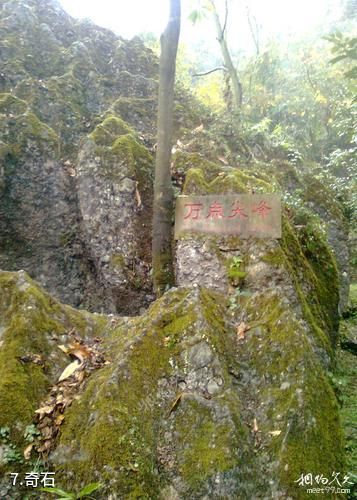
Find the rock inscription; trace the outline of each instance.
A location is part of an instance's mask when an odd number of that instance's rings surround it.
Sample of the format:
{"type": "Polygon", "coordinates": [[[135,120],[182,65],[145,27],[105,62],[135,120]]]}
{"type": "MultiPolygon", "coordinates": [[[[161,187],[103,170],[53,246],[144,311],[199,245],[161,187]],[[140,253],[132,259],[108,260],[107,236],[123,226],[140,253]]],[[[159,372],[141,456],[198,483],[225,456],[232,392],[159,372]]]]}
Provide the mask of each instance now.
{"type": "Polygon", "coordinates": [[[176,201],[175,222],[175,239],[179,239],[185,232],[193,232],[213,234],[225,234],[238,235],[243,238],[253,237],[262,238],[281,238],[281,200],[279,195],[275,194],[230,194],[228,195],[186,196],[179,196],[176,201]]]}

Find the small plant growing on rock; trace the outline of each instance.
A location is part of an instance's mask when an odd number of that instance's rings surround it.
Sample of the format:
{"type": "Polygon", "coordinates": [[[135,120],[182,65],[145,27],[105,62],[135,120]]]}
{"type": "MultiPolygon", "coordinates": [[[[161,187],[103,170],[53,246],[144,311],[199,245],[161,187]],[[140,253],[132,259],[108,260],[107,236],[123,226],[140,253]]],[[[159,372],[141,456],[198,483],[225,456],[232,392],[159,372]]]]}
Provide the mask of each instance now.
{"type": "Polygon", "coordinates": [[[36,426],[34,424],[30,424],[25,428],[24,435],[25,440],[29,443],[31,443],[35,441],[38,436],[39,438],[40,434],[40,433],[36,426]]]}
{"type": "Polygon", "coordinates": [[[21,455],[16,446],[16,445],[10,442],[10,427],[0,427],[0,440],[3,444],[2,462],[5,464],[12,464],[16,463],[18,464],[23,463],[22,455],[21,455]]]}
{"type": "Polygon", "coordinates": [[[10,430],[9,427],[0,427],[0,440],[3,441],[7,442],[9,439],[10,434],[10,430]]]}
{"type": "Polygon", "coordinates": [[[78,493],[72,492],[67,492],[59,488],[51,487],[41,488],[41,491],[50,493],[57,496],[57,500],[68,500],[89,499],[93,499],[90,495],[102,487],[102,483],[90,483],[81,489],[78,493]]]}
{"type": "Polygon", "coordinates": [[[236,256],[229,259],[227,268],[227,273],[229,280],[232,285],[236,287],[240,285],[245,277],[246,276],[246,272],[242,269],[243,261],[241,257],[236,256]]]}

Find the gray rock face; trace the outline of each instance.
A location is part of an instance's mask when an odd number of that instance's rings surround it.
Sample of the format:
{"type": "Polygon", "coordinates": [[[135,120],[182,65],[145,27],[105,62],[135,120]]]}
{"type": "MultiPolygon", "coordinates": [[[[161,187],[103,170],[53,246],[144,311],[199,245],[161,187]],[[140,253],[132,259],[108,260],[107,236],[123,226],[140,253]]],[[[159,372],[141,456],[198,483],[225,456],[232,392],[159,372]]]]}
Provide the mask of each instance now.
{"type": "MultiPolygon", "coordinates": [[[[120,311],[130,308],[133,314],[148,302],[150,253],[149,235],[151,178],[150,156],[144,145],[152,146],[155,114],[146,110],[157,97],[157,61],[138,39],[126,42],[107,30],[99,28],[87,22],[77,22],[65,13],[57,2],[34,0],[26,2],[19,0],[2,3],[0,7],[0,33],[6,49],[0,54],[0,111],[0,268],[11,270],[25,269],[63,302],[93,310],[120,311]],[[114,116],[122,114],[140,133],[129,145],[125,143],[116,160],[105,148],[92,154],[86,141],[81,142],[104,118],[100,114],[112,106],[116,109],[109,113],[114,116]]],[[[112,142],[121,135],[114,130],[112,142]]]]}
{"type": "Polygon", "coordinates": [[[222,293],[227,293],[229,284],[228,282],[227,273],[222,261],[218,259],[217,253],[210,251],[209,237],[205,240],[201,238],[195,240],[192,238],[188,240],[183,239],[178,241],[176,247],[176,280],[179,285],[184,286],[191,286],[193,285],[207,287],[222,293]]]}
{"type": "Polygon", "coordinates": [[[12,169],[9,163],[5,164],[5,184],[1,204],[2,217],[0,225],[1,241],[0,266],[4,269],[31,269],[33,276],[66,302],[79,305],[81,298],[77,295],[83,287],[83,277],[79,258],[83,251],[82,245],[75,235],[78,230],[78,213],[76,209],[76,194],[72,177],[67,175],[60,162],[51,155],[36,154],[34,147],[12,169]],[[68,243],[72,238],[70,249],[68,243]]]}
{"type": "Polygon", "coordinates": [[[84,144],[80,152],[77,165],[77,183],[79,207],[82,219],[83,237],[92,259],[98,281],[101,283],[103,292],[106,298],[106,308],[114,312],[126,310],[134,306],[134,311],[145,303],[144,295],[150,292],[150,282],[148,278],[150,247],[150,229],[151,201],[148,192],[152,193],[151,182],[151,159],[146,150],[132,139],[128,138],[130,150],[118,155],[113,154],[110,148],[98,149],[94,142],[89,141],[84,144]],[[142,174],[140,183],[135,172],[136,167],[142,174]]]}

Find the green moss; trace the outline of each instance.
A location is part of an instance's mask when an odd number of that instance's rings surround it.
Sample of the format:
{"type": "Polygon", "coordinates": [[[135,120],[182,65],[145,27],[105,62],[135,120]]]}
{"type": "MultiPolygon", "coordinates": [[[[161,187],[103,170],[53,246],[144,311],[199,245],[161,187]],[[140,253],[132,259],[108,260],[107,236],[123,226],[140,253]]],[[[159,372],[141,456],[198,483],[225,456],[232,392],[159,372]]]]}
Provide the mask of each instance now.
{"type": "Polygon", "coordinates": [[[152,175],[152,167],[153,161],[151,156],[147,149],[138,142],[132,134],[126,134],[117,138],[114,142],[112,146],[96,146],[95,151],[96,156],[102,157],[102,174],[114,181],[117,180],[119,181],[126,177],[138,180],[138,189],[143,196],[151,189],[152,175]]]}
{"type": "Polygon", "coordinates": [[[338,332],[339,314],[338,316],[339,288],[338,272],[335,259],[327,244],[324,236],[317,227],[311,234],[314,242],[316,254],[307,248],[304,242],[306,237],[303,232],[295,233],[287,219],[283,216],[283,235],[280,241],[280,248],[270,252],[263,257],[263,261],[278,267],[284,267],[288,272],[293,283],[302,308],[304,318],[312,328],[315,335],[316,346],[329,354],[331,360],[333,357],[333,349],[336,345],[338,332]]]}
{"type": "Polygon", "coordinates": [[[10,114],[15,116],[20,115],[25,113],[27,109],[27,103],[24,101],[8,93],[0,94],[0,114],[10,115],[10,114]]]}
{"type": "Polygon", "coordinates": [[[187,173],[187,174],[183,191],[184,194],[199,194],[197,195],[208,194],[209,186],[205,178],[203,171],[199,168],[191,168],[187,173]]]}
{"type": "Polygon", "coordinates": [[[27,78],[18,84],[16,90],[16,94],[27,102],[29,109],[33,111],[40,120],[53,128],[61,139],[61,154],[66,157],[77,155],[78,151],[78,138],[88,131],[88,126],[92,124],[92,118],[86,106],[85,88],[77,78],[69,71],[63,74],[63,67],[61,70],[61,76],[54,76],[44,81],[40,81],[36,78],[27,78]]]}
{"type": "Polygon", "coordinates": [[[117,114],[123,117],[123,119],[130,123],[131,122],[137,120],[145,121],[151,116],[156,114],[157,100],[153,98],[149,97],[148,98],[126,97],[123,96],[116,100],[112,106],[113,111],[117,114]]]}
{"type": "Polygon", "coordinates": [[[260,387],[261,397],[266,413],[266,419],[261,421],[260,429],[265,439],[264,444],[273,456],[279,457],[279,476],[282,485],[294,499],[309,498],[303,488],[299,489],[296,482],[303,473],[322,474],[329,477],[333,470],[342,472],[344,468],[343,453],[343,442],[336,399],[323,369],[312,348],[308,335],[297,319],[278,296],[273,294],[261,294],[248,301],[246,307],[249,323],[254,329],[247,337],[247,348],[251,354],[252,369],[265,381],[260,387]],[[269,438],[269,432],[277,430],[281,433],[269,438]]]}
{"type": "Polygon", "coordinates": [[[115,268],[117,268],[122,269],[126,267],[126,261],[124,256],[125,255],[117,253],[119,254],[113,254],[111,257],[111,265],[115,268]]]}
{"type": "Polygon", "coordinates": [[[140,157],[145,158],[149,161],[150,156],[148,152],[145,147],[139,144],[131,134],[126,134],[116,139],[113,145],[112,150],[118,159],[123,161],[128,160],[134,165],[136,157],[140,157]]]}
{"type": "Polygon", "coordinates": [[[340,205],[336,199],[333,192],[326,185],[321,182],[312,174],[305,174],[302,179],[302,182],[304,187],[302,195],[303,201],[323,208],[325,212],[335,219],[342,221],[345,219],[340,205]]]}
{"type": "MultiPolygon", "coordinates": [[[[2,330],[0,356],[0,427],[8,426],[11,431],[10,438],[12,443],[20,448],[24,446],[23,434],[25,427],[33,421],[34,412],[45,395],[50,384],[50,377],[45,368],[30,362],[22,362],[20,358],[34,354],[39,355],[46,361],[50,352],[49,336],[60,332],[59,324],[48,316],[51,311],[54,315],[58,310],[57,305],[39,291],[31,281],[27,279],[23,282],[19,281],[17,273],[10,273],[0,272],[0,294],[5,299],[1,301],[0,312],[0,330],[2,330]]],[[[5,474],[6,466],[0,463],[0,472],[5,474]]]]}
{"type": "Polygon", "coordinates": [[[193,488],[197,488],[209,478],[218,473],[222,474],[226,471],[230,470],[237,466],[237,456],[231,453],[232,447],[235,443],[238,448],[238,441],[236,436],[232,432],[232,428],[223,422],[215,421],[214,417],[209,409],[199,404],[193,399],[187,399],[184,403],[184,411],[181,412],[180,418],[176,420],[176,430],[181,447],[177,451],[180,470],[185,481],[193,488]]]}
{"type": "Polygon", "coordinates": [[[96,373],[88,385],[80,401],[75,402],[67,413],[61,441],[63,446],[74,446],[82,450],[83,459],[58,468],[63,474],[66,470],[75,471],[77,481],[91,482],[93,475],[93,468],[101,472],[102,479],[114,480],[117,490],[131,498],[153,498],[158,495],[159,479],[155,474],[155,439],[156,425],[159,415],[168,410],[156,401],[156,390],[159,378],[171,372],[169,362],[170,350],[163,349],[164,336],[168,334],[166,327],[179,312],[182,300],[187,296],[187,292],[176,295],[176,301],[170,300],[170,305],[157,319],[154,312],[162,309],[156,304],[144,320],[138,319],[132,320],[130,329],[118,328],[106,342],[111,346],[112,356],[125,361],[126,377],[120,377],[120,383],[115,382],[115,368],[109,367],[96,373]],[[136,339],[135,349],[128,350],[128,339],[136,339]],[[84,430],[78,435],[78,425],[84,430]],[[112,379],[114,383],[107,383],[112,379]],[[143,330],[145,335],[140,335],[143,330]]]}
{"type": "MultiPolygon", "coordinates": [[[[9,114],[3,119],[0,128],[3,137],[7,144],[7,153],[11,155],[15,158],[19,158],[26,150],[32,141],[40,151],[46,151],[51,153],[52,155],[58,153],[58,138],[54,131],[48,126],[41,122],[36,115],[26,110],[25,112],[14,117],[9,114]]],[[[11,99],[7,98],[4,101],[15,107],[15,112],[23,109],[23,101],[11,97],[11,99]]]]}
{"type": "Polygon", "coordinates": [[[119,117],[111,115],[106,117],[104,121],[96,127],[92,133],[88,136],[98,145],[105,146],[111,146],[114,142],[118,136],[129,134],[136,136],[132,128],[125,122],[119,117]]]}
{"type": "Polygon", "coordinates": [[[335,385],[335,389],[341,406],[340,410],[341,420],[345,438],[346,460],[346,465],[347,473],[351,478],[355,473],[357,462],[357,431],[355,423],[357,408],[357,370],[355,356],[350,352],[342,350],[338,350],[337,357],[337,368],[333,375],[333,381],[335,385]]]}
{"type": "Polygon", "coordinates": [[[168,429],[174,438],[177,473],[185,483],[187,497],[203,496],[208,484],[218,473],[243,486],[242,495],[249,498],[259,490],[260,480],[248,486],[260,471],[260,448],[255,460],[239,398],[249,396],[233,385],[232,373],[238,373],[244,352],[249,353],[249,364],[244,369],[247,377],[253,374],[261,405],[256,410],[264,454],[271,457],[283,490],[295,498],[304,498],[295,483],[302,472],[330,475],[332,470],[343,470],[342,443],[335,397],[311,343],[310,333],[276,292],[266,292],[249,297],[245,306],[246,321],[251,328],[238,354],[236,347],[236,331],[226,324],[224,297],[202,290],[177,289],[166,294],[152,305],[143,317],[123,319],[111,328],[107,318],[78,311],[59,304],[41,291],[26,275],[15,273],[0,273],[0,290],[4,298],[0,304],[0,328],[4,328],[0,358],[0,405],[7,410],[0,418],[0,426],[19,424],[12,437],[20,443],[23,427],[31,422],[34,410],[50,386],[52,371],[44,372],[39,366],[19,363],[17,357],[29,353],[40,354],[54,364],[54,354],[63,355],[50,342],[51,337],[73,327],[83,335],[96,335],[101,331],[106,331],[103,348],[111,356],[111,364],[92,373],[80,397],[66,411],[57,450],[56,477],[67,490],[97,479],[105,484],[104,495],[114,490],[129,498],[157,498],[169,478],[158,470],[158,446],[168,429]],[[175,377],[187,370],[187,350],[203,339],[217,358],[222,385],[219,394],[208,400],[198,391],[183,393],[178,407],[171,411],[176,395],[175,377]],[[272,436],[270,431],[280,429],[280,435],[272,436]]]}
{"type": "Polygon", "coordinates": [[[357,283],[352,283],[350,286],[349,298],[352,308],[357,308],[357,283]]]}
{"type": "Polygon", "coordinates": [[[222,170],[221,166],[207,160],[201,154],[197,153],[190,153],[182,151],[178,151],[173,154],[172,158],[173,166],[174,170],[181,173],[185,173],[191,169],[200,169],[204,175],[208,180],[213,180],[222,170]]]}
{"type": "MultiPolygon", "coordinates": [[[[76,401],[67,412],[59,447],[70,450],[69,455],[77,454],[78,458],[56,468],[66,483],[73,481],[70,476],[74,477],[76,483],[93,481],[93,471],[100,471],[100,481],[104,480],[127,498],[156,498],[166,477],[157,475],[157,442],[161,426],[165,426],[168,418],[172,419],[178,444],[178,461],[181,473],[193,489],[199,486],[216,472],[224,472],[235,467],[241,459],[242,449],[238,445],[239,439],[244,433],[241,422],[235,427],[230,420],[220,422],[205,405],[185,398],[179,408],[170,415],[171,399],[159,399],[158,394],[165,398],[164,393],[158,391],[160,381],[169,380],[172,375],[172,359],[183,366],[182,355],[199,330],[204,334],[214,350],[221,353],[232,340],[224,337],[225,329],[221,308],[217,304],[217,298],[204,291],[198,296],[193,296],[186,290],[178,290],[164,296],[153,304],[146,315],[116,329],[104,343],[114,359],[112,365],[94,374],[80,400],[76,401]],[[194,463],[196,472],[190,470],[194,463]]],[[[237,396],[230,390],[223,397],[228,407],[237,414],[239,406],[237,396]]],[[[229,382],[228,367],[224,373],[225,383],[229,382]]]]}
{"type": "Polygon", "coordinates": [[[217,194],[240,193],[249,193],[253,190],[256,192],[272,192],[273,190],[272,186],[266,182],[240,170],[231,168],[227,168],[219,173],[219,175],[216,174],[212,180],[209,180],[209,174],[205,172],[204,167],[190,169],[187,174],[183,190],[184,194],[217,194]]]}
{"type": "Polygon", "coordinates": [[[22,442],[23,429],[33,421],[34,412],[52,384],[54,374],[53,369],[60,369],[68,362],[57,347],[53,345],[53,337],[74,327],[78,333],[88,333],[88,326],[96,321],[93,317],[85,316],[86,329],[80,329],[82,314],[68,307],[62,306],[45,293],[24,273],[0,272],[0,291],[2,299],[0,306],[0,324],[1,338],[0,361],[0,427],[9,426],[12,430],[12,439],[16,442],[22,442]],[[22,362],[20,358],[34,354],[41,356],[44,362],[44,368],[31,362],[22,362]]]}
{"type": "Polygon", "coordinates": [[[225,260],[225,264],[227,272],[227,276],[230,282],[234,286],[238,286],[242,285],[243,281],[247,274],[244,270],[244,266],[243,259],[239,257],[231,257],[225,260]]]}
{"type": "Polygon", "coordinates": [[[309,259],[305,255],[297,237],[293,231],[288,221],[283,217],[283,236],[281,240],[281,247],[286,257],[286,267],[294,283],[298,295],[302,305],[305,317],[314,328],[318,338],[322,341],[324,347],[331,355],[331,350],[323,339],[328,336],[333,347],[336,343],[338,330],[338,309],[339,293],[338,289],[339,283],[336,264],[333,256],[322,236],[315,232],[314,238],[319,246],[319,251],[318,260],[314,255],[309,259]],[[304,289],[307,285],[309,289],[308,294],[304,289]]]}

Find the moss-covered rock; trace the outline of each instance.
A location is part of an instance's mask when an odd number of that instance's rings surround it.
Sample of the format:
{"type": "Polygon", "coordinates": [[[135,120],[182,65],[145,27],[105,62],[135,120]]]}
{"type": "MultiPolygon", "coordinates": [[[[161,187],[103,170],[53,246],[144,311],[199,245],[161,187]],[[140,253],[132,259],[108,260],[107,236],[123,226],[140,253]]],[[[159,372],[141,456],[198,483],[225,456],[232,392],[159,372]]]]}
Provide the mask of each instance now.
{"type": "Polygon", "coordinates": [[[184,498],[196,498],[205,493],[211,495],[225,493],[228,497],[240,489],[248,495],[251,488],[249,482],[242,484],[242,470],[251,459],[249,447],[249,431],[240,417],[240,403],[229,373],[229,357],[225,357],[234,336],[226,327],[222,318],[224,302],[205,293],[178,290],[167,294],[162,300],[152,306],[142,318],[134,319],[124,328],[115,329],[104,342],[112,352],[113,364],[100,372],[100,379],[94,377],[82,397],[67,414],[59,446],[53,457],[59,475],[66,481],[71,482],[71,471],[75,471],[76,481],[88,482],[93,477],[106,482],[106,494],[114,490],[126,498],[155,498],[170,485],[184,498]],[[78,442],[78,425],[85,429],[78,442]],[[63,458],[72,456],[75,449],[75,457],[63,464],[63,458]]]}
{"type": "MultiPolygon", "coordinates": [[[[9,426],[12,443],[22,450],[24,429],[68,361],[58,347],[72,327],[81,335],[100,335],[112,363],[91,374],[71,407],[66,408],[59,438],[48,464],[56,473],[57,486],[75,490],[97,479],[104,484],[100,497],[147,498],[309,498],[297,482],[302,473],[330,475],[332,471],[344,471],[341,436],[336,400],[326,373],[332,365],[337,336],[339,283],[335,259],[325,241],[334,243],[342,283],[345,258],[343,247],[336,244],[345,230],[340,209],[323,185],[287,164],[255,164],[246,169],[229,166],[240,148],[232,144],[240,140],[229,130],[232,151],[213,143],[200,114],[180,87],[176,107],[176,134],[186,128],[185,139],[174,156],[173,172],[186,194],[210,194],[293,191],[284,214],[282,240],[261,240],[188,235],[177,244],[177,282],[188,287],[170,291],[139,318],[98,317],[63,306],[44,292],[23,273],[0,273],[0,427],[9,426]],[[44,364],[28,362],[32,355],[40,356],[44,364]]],[[[157,61],[138,39],[126,42],[88,22],[75,22],[56,5],[40,0],[12,0],[0,11],[1,53],[0,105],[2,141],[0,145],[0,213],[0,264],[12,269],[26,268],[64,299],[83,306],[87,293],[91,307],[133,313],[152,300],[150,281],[150,232],[153,160],[147,148],[153,146],[157,86],[157,61]]],[[[0,496],[17,497],[7,484],[0,496]]]]}
{"type": "Polygon", "coordinates": [[[320,247],[315,240],[315,234],[317,239],[325,239],[332,251],[337,264],[339,279],[339,310],[341,315],[346,309],[348,304],[348,295],[350,279],[350,254],[348,234],[349,230],[348,223],[341,204],[327,183],[320,179],[314,164],[298,168],[286,162],[272,161],[269,165],[265,165],[264,169],[281,187],[289,212],[289,217],[292,223],[298,228],[297,235],[300,240],[307,257],[310,261],[313,254],[318,256],[320,247]]]}
{"type": "MultiPolygon", "coordinates": [[[[0,428],[8,427],[10,431],[9,439],[22,455],[22,450],[25,446],[24,429],[34,421],[35,412],[68,362],[68,358],[60,350],[57,346],[67,341],[69,331],[74,329],[80,337],[96,336],[107,320],[87,313],[81,313],[67,306],[63,306],[42,290],[38,286],[25,272],[21,271],[17,273],[0,272],[0,409],[0,428]]],[[[5,457],[0,463],[0,470],[2,475],[15,465],[6,463],[5,457]]],[[[0,482],[0,489],[9,485],[7,479],[4,484],[0,482]]],[[[22,466],[30,467],[29,461],[22,466]]]]}
{"type": "Polygon", "coordinates": [[[66,408],[56,448],[49,457],[49,465],[56,474],[56,484],[67,490],[78,490],[85,484],[95,481],[104,483],[98,497],[106,498],[112,493],[124,498],[164,498],[170,492],[180,498],[254,498],[279,496],[305,499],[309,496],[296,483],[302,473],[330,475],[332,471],[343,471],[342,445],[336,401],[319,358],[315,353],[307,326],[279,294],[273,291],[253,294],[245,300],[242,314],[250,329],[240,338],[227,310],[225,297],[204,289],[176,289],[167,293],[141,317],[116,320],[73,310],[54,301],[23,273],[1,273],[0,287],[6,298],[1,305],[2,330],[0,400],[8,410],[1,416],[1,425],[11,427],[13,441],[22,446],[21,436],[25,425],[31,423],[34,411],[62,370],[66,359],[58,347],[71,327],[84,336],[102,336],[102,350],[110,355],[110,364],[92,373],[70,407],[66,408]],[[39,354],[48,368],[21,362],[18,358],[31,353],[39,354]]]}
{"type": "MultiPolygon", "coordinates": [[[[341,348],[337,352],[337,358],[336,369],[331,377],[334,388],[341,406],[341,418],[345,437],[346,453],[346,467],[351,482],[353,481],[357,463],[357,430],[355,424],[355,417],[357,410],[357,370],[356,359],[357,333],[357,283],[352,283],[350,293],[350,309],[341,323],[341,340],[340,344],[341,348]]],[[[356,482],[354,486],[349,485],[352,499],[356,488],[356,482]]]]}
{"type": "Polygon", "coordinates": [[[122,96],[113,103],[112,108],[114,113],[122,117],[126,122],[131,124],[137,130],[148,135],[154,145],[155,139],[155,132],[157,109],[157,100],[156,96],[150,97],[126,97],[122,96]]]}
{"type": "Polygon", "coordinates": [[[0,94],[0,109],[1,123],[0,127],[2,139],[8,144],[8,153],[10,152],[14,159],[18,159],[26,153],[27,148],[34,146],[41,152],[51,153],[55,156],[58,152],[58,139],[54,131],[48,126],[40,121],[35,114],[29,111],[25,102],[9,94],[0,94]]]}
{"type": "Polygon", "coordinates": [[[297,485],[299,478],[308,471],[314,476],[320,474],[330,477],[332,470],[344,471],[343,441],[336,398],[324,369],[313,350],[311,339],[311,333],[280,296],[273,292],[257,294],[245,303],[245,319],[252,328],[246,335],[246,341],[242,347],[242,361],[248,363],[255,377],[251,380],[250,390],[259,394],[259,404],[256,415],[262,439],[262,448],[266,448],[269,455],[278,458],[272,468],[275,469],[277,484],[283,485],[286,492],[293,498],[308,498],[309,494],[297,485]]]}
{"type": "Polygon", "coordinates": [[[130,303],[130,314],[134,314],[148,300],[144,297],[150,292],[149,261],[151,252],[149,235],[152,209],[152,180],[153,160],[147,148],[142,144],[129,126],[121,118],[111,115],[105,118],[82,145],[78,161],[77,174],[77,184],[79,204],[83,221],[84,237],[94,259],[97,278],[105,285],[103,293],[108,309],[114,311],[124,311],[130,303]]]}
{"type": "Polygon", "coordinates": [[[96,127],[89,137],[94,140],[95,143],[100,146],[111,146],[118,136],[129,134],[134,135],[134,130],[121,119],[116,116],[112,115],[106,117],[104,121],[96,127]]]}
{"type": "Polygon", "coordinates": [[[195,155],[189,155],[184,159],[186,164],[191,161],[197,164],[197,167],[190,168],[187,172],[183,190],[185,194],[195,194],[199,195],[206,194],[221,194],[238,193],[261,192],[272,192],[276,189],[270,184],[264,180],[255,176],[250,175],[250,171],[244,171],[240,169],[229,167],[222,167],[210,162],[200,159],[195,155]]]}
{"type": "MultiPolygon", "coordinates": [[[[144,234],[145,244],[127,249],[113,247],[113,252],[126,254],[127,303],[132,303],[131,288],[136,297],[141,286],[147,292],[150,243],[148,239],[153,160],[141,141],[151,147],[154,143],[158,64],[158,59],[139,39],[125,41],[108,30],[96,26],[88,21],[78,21],[70,17],[56,2],[37,0],[11,0],[0,8],[1,55],[0,60],[0,131],[0,212],[5,215],[0,218],[0,267],[8,270],[25,269],[38,279],[53,293],[64,301],[76,306],[82,305],[95,310],[117,310],[116,300],[107,299],[106,285],[96,273],[96,251],[90,247],[81,229],[81,210],[77,188],[77,158],[82,149],[83,140],[90,134],[100,151],[94,157],[101,158],[101,174],[108,176],[106,188],[113,192],[125,176],[126,198],[132,197],[136,213],[130,212],[137,235],[144,234]],[[63,237],[69,226],[76,237],[63,237]]],[[[117,230],[113,225],[108,232],[117,230]]],[[[119,287],[114,295],[119,297],[119,287]]]]}
{"type": "MultiPolygon", "coordinates": [[[[339,279],[335,259],[328,246],[320,219],[306,210],[304,224],[294,229],[288,210],[283,217],[283,231],[281,240],[261,240],[188,234],[177,243],[177,276],[180,284],[202,285],[229,295],[229,310],[240,337],[239,357],[246,373],[241,384],[248,405],[257,422],[259,449],[257,459],[261,466],[270,472],[272,495],[289,495],[293,498],[307,498],[308,493],[297,486],[298,478],[306,471],[324,470],[329,475],[331,463],[343,470],[343,442],[336,399],[327,375],[327,369],[333,364],[338,328],[339,279]],[[231,279],[238,272],[240,279],[231,279]],[[326,425],[326,411],[330,418],[326,425]]],[[[248,171],[227,174],[231,178],[227,189],[224,170],[213,179],[201,169],[194,168],[186,175],[185,194],[211,194],[213,185],[216,193],[236,192],[240,193],[258,189],[270,192],[277,189],[278,183],[267,184],[266,178],[259,180],[259,174],[248,171]]]]}

